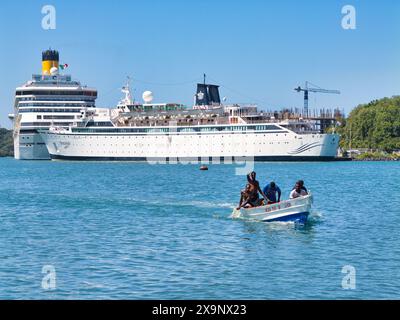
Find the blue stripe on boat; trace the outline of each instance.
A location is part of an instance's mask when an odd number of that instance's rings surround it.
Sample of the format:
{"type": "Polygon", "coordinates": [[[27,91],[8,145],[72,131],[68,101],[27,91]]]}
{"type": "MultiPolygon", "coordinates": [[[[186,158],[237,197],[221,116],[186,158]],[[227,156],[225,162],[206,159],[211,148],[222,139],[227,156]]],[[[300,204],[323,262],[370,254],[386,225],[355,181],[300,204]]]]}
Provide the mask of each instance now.
{"type": "Polygon", "coordinates": [[[297,213],[280,217],[275,218],[271,219],[264,219],[263,222],[290,222],[292,221],[301,223],[305,223],[308,217],[309,213],[310,212],[300,212],[302,213],[297,213]]]}

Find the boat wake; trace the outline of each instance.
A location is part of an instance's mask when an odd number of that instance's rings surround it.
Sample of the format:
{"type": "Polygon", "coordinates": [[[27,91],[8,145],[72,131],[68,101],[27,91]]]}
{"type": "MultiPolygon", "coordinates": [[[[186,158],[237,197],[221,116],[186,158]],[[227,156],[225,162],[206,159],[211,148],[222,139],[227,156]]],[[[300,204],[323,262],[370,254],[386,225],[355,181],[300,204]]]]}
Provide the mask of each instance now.
{"type": "Polygon", "coordinates": [[[323,220],[323,216],[322,212],[317,211],[313,210],[312,209],[308,218],[308,224],[313,224],[321,222],[322,218],[323,220]]]}
{"type": "Polygon", "coordinates": [[[176,206],[180,207],[184,206],[185,207],[193,207],[207,209],[213,209],[217,208],[222,209],[232,209],[235,207],[230,203],[220,203],[209,201],[194,200],[190,201],[176,201],[171,199],[166,201],[159,199],[153,199],[149,200],[134,198],[129,198],[130,202],[142,203],[148,206],[167,206],[176,207],[176,206]]]}
{"type": "Polygon", "coordinates": [[[88,287],[91,288],[97,288],[95,289],[105,288],[105,286],[101,284],[98,284],[87,281],[84,281],[83,284],[88,287]]]}

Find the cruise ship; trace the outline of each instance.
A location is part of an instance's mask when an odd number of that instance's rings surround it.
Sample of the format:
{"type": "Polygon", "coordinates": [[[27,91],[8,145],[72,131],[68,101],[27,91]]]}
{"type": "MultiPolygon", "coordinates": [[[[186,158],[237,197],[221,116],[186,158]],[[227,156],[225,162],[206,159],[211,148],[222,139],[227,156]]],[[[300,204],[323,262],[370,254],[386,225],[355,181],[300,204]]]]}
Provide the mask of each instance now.
{"type": "Polygon", "coordinates": [[[253,105],[225,105],[220,101],[219,86],[204,83],[198,84],[194,105],[191,109],[176,103],[153,103],[153,94],[148,91],[143,93],[144,103],[134,102],[128,85],[123,88],[125,98],[118,104],[117,108],[107,113],[91,110],[83,110],[81,121],[68,128],[53,126],[48,130],[39,131],[52,159],[67,160],[145,161],[155,163],[172,163],[186,162],[216,163],[248,160],[261,161],[312,161],[333,160],[337,153],[339,138],[338,134],[326,134],[318,121],[307,119],[286,117],[285,119],[278,119],[273,115],[260,111],[253,105]]]}
{"type": "Polygon", "coordinates": [[[45,144],[37,130],[40,129],[47,129],[52,126],[58,126],[64,128],[68,128],[76,124],[80,120],[82,110],[95,107],[95,101],[97,97],[97,90],[83,85],[78,81],[72,79],[70,75],[59,74],[63,66],[59,66],[59,53],[54,50],[47,50],[42,53],[42,74],[34,74],[31,80],[16,89],[14,108],[14,112],[8,116],[13,121],[14,137],[14,154],[16,159],[27,160],[42,160],[51,159],[45,144]]]}

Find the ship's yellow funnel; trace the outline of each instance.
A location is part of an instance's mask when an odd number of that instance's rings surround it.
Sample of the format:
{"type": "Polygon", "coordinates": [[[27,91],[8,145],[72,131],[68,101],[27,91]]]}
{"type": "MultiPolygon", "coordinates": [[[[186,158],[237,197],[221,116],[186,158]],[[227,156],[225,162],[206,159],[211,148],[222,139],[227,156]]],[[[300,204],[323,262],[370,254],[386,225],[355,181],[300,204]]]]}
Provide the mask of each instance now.
{"type": "Polygon", "coordinates": [[[47,50],[42,53],[42,74],[45,75],[50,75],[51,71],[50,73],[51,68],[56,67],[58,70],[59,66],[59,55],[58,51],[54,50],[47,50]]]}

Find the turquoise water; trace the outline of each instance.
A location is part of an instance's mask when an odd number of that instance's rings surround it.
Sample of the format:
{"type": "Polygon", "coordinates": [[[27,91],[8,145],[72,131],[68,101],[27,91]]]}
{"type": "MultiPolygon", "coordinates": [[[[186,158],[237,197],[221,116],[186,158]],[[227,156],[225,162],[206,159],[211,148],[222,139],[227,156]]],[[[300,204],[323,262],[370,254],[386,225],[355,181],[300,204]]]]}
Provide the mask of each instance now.
{"type": "Polygon", "coordinates": [[[238,202],[238,193],[245,183],[245,177],[235,175],[235,165],[211,165],[209,171],[198,171],[198,165],[156,165],[125,163],[44,162],[26,162],[0,158],[0,298],[26,299],[151,299],[262,299],[399,298],[400,286],[400,163],[390,162],[336,163],[258,163],[255,168],[260,181],[275,180],[284,191],[285,198],[296,179],[303,178],[315,197],[313,213],[309,223],[303,227],[290,224],[267,224],[230,219],[232,208],[238,202]],[[46,265],[54,266],[56,273],[55,290],[42,289],[42,268],[46,265]],[[342,267],[352,265],[356,271],[356,289],[342,289],[342,267]]]}

